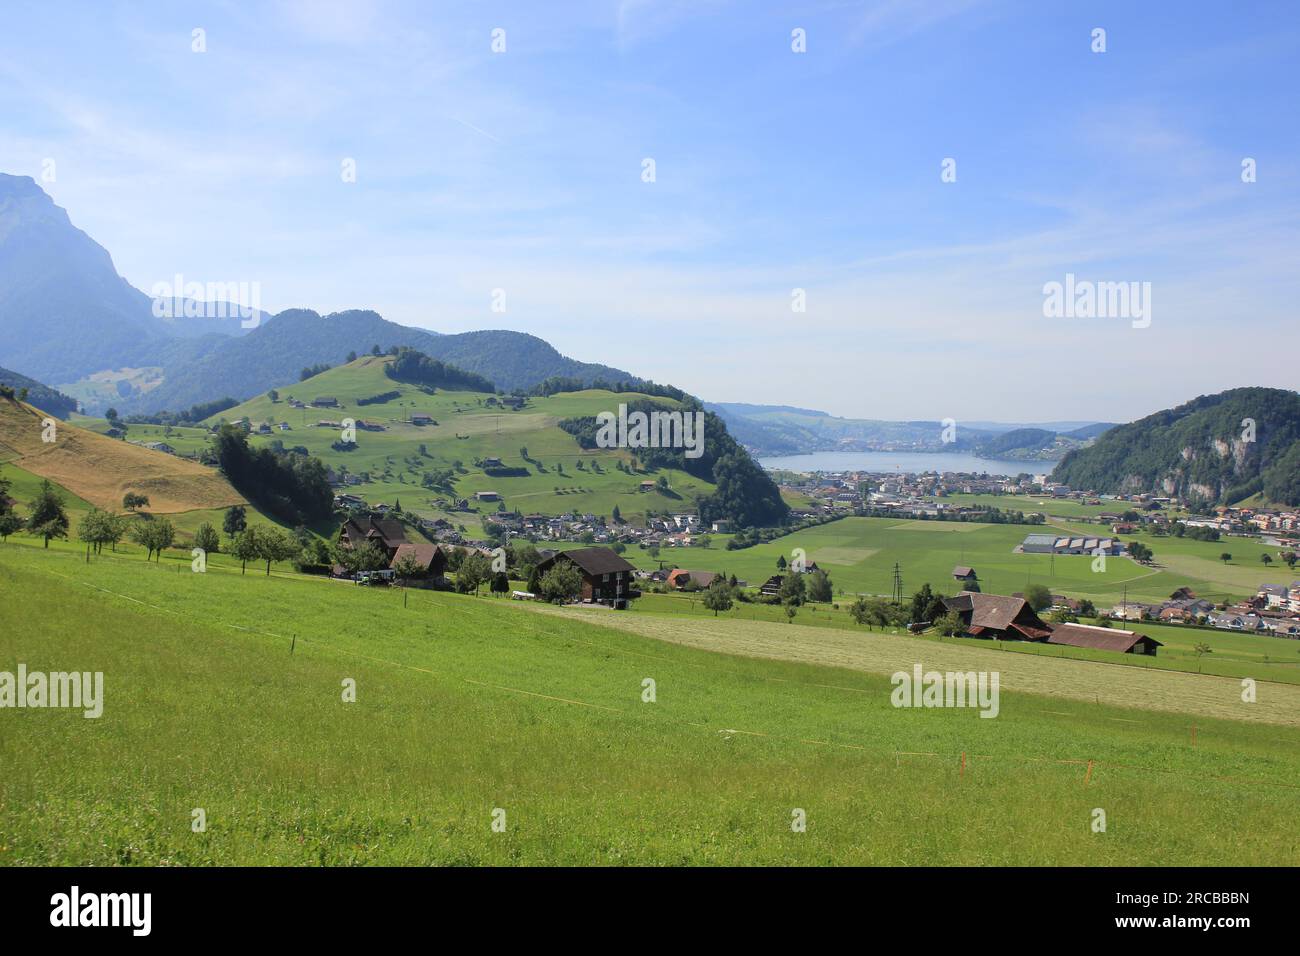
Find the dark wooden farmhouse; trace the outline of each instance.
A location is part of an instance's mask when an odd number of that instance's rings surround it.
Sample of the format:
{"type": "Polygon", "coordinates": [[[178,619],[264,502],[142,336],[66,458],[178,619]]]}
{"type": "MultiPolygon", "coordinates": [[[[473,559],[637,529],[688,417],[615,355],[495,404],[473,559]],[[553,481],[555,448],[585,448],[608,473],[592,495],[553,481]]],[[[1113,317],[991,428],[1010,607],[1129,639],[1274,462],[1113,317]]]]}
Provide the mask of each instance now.
{"type": "Polygon", "coordinates": [[[369,542],[377,546],[391,562],[400,544],[408,543],[403,525],[394,518],[351,517],[343,526],[340,533],[340,542],[344,547],[354,548],[369,542]]]}
{"type": "Polygon", "coordinates": [[[944,598],[945,606],[961,618],[967,635],[1005,640],[1023,640],[1124,653],[1133,653],[1155,656],[1160,643],[1145,635],[1122,630],[1072,623],[1051,623],[1042,621],[1022,597],[994,595],[965,591],[953,598],[944,598]]]}
{"type": "Polygon", "coordinates": [[[1051,632],[1051,626],[1040,619],[1027,602],[1022,598],[964,591],[956,596],[943,599],[945,606],[960,617],[968,635],[1006,640],[1044,640],[1051,632]]]}
{"type": "Polygon", "coordinates": [[[561,562],[569,563],[576,567],[582,578],[581,601],[588,603],[607,604],[613,606],[625,606],[626,600],[639,596],[640,592],[633,588],[632,577],[635,567],[611,549],[599,547],[588,547],[579,549],[557,552],[538,563],[537,568],[542,575],[561,562]]]}

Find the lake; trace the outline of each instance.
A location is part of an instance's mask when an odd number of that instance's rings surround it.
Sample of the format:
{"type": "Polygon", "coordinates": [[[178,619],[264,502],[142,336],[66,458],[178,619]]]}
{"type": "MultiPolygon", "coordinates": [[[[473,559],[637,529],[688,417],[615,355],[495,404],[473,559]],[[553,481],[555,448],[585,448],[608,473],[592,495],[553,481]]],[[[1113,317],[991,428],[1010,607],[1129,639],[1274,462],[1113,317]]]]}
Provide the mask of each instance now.
{"type": "Polygon", "coordinates": [[[961,472],[1013,476],[1023,473],[1036,474],[1049,473],[1056,463],[1051,461],[1007,461],[979,458],[969,453],[875,452],[816,452],[810,454],[764,458],[757,459],[765,469],[780,469],[801,472],[823,471],[827,472],[860,471],[884,473],[961,472]]]}

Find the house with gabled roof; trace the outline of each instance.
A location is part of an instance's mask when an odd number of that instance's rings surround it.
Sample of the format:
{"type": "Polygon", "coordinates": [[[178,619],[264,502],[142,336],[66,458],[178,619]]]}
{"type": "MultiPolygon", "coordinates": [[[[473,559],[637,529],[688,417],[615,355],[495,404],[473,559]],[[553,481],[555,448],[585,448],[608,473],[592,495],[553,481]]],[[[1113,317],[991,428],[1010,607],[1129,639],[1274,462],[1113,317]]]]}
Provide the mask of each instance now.
{"type": "Polygon", "coordinates": [[[340,532],[340,543],[348,548],[358,547],[366,543],[372,543],[381,550],[391,562],[399,546],[407,541],[404,527],[400,521],[390,518],[375,518],[368,516],[358,516],[347,519],[340,532]]]}
{"type": "Polygon", "coordinates": [[[964,591],[954,597],[943,598],[943,602],[946,608],[958,615],[964,626],[964,633],[970,636],[1010,640],[1043,640],[1051,633],[1051,625],[1041,620],[1024,598],[964,591]]]}
{"type": "Polygon", "coordinates": [[[960,565],[954,567],[952,571],[952,578],[966,586],[970,590],[978,590],[978,587],[969,587],[969,585],[976,584],[977,580],[977,574],[974,568],[960,565]]]}
{"type": "Polygon", "coordinates": [[[1045,638],[1045,643],[1116,652],[1155,656],[1161,643],[1146,635],[1119,629],[1075,623],[1064,623],[1051,625],[1051,633],[1045,638]]]}
{"type": "Polygon", "coordinates": [[[415,559],[429,579],[436,580],[444,576],[448,565],[448,553],[439,545],[428,542],[403,542],[398,544],[390,559],[388,567],[395,570],[400,562],[408,556],[415,559]]]}
{"type": "Polygon", "coordinates": [[[668,574],[666,581],[669,586],[678,590],[683,590],[692,584],[700,589],[707,589],[719,575],[715,572],[703,571],[694,571],[683,569],[674,569],[668,574]]]}
{"type": "Polygon", "coordinates": [[[578,570],[582,578],[581,601],[588,603],[608,604],[616,607],[624,604],[629,599],[639,596],[640,592],[632,588],[632,577],[635,567],[610,548],[598,547],[590,547],[564,551],[558,551],[539,562],[536,567],[541,575],[561,563],[571,564],[578,570]]]}

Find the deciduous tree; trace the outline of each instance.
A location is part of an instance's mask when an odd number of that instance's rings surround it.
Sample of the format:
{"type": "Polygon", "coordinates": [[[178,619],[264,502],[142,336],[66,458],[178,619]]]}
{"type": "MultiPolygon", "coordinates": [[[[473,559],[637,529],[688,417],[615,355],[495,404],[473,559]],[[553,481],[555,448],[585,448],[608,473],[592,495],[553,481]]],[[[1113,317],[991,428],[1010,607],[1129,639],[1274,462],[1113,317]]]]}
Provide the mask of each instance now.
{"type": "Polygon", "coordinates": [[[48,480],[43,480],[36,498],[31,504],[31,513],[26,523],[26,528],[29,534],[43,538],[45,549],[52,538],[67,539],[69,524],[69,519],[64,509],[64,499],[53,487],[48,480]]]}

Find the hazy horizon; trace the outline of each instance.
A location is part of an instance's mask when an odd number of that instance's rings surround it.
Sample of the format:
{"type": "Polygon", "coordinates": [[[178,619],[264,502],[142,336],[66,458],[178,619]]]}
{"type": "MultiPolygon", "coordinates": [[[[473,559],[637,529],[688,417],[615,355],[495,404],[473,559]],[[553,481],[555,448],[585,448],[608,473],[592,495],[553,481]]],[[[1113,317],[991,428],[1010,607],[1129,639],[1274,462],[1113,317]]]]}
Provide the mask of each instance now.
{"type": "Polygon", "coordinates": [[[1299,204],[1290,68],[1300,15],[1285,3],[1259,3],[1248,18],[1205,2],[1180,6],[1177,19],[1111,2],[1071,11],[1015,2],[795,4],[781,12],[721,3],[580,2],[550,11],[518,3],[425,10],[416,3],[279,2],[253,12],[218,2],[182,12],[154,3],[89,5],[78,18],[33,4],[9,10],[0,45],[0,148],[8,172],[32,176],[142,291],[179,273],[198,281],[256,281],[266,311],[372,309],[393,322],[443,332],[501,328],[536,334],[567,355],[680,386],[709,402],[797,405],[844,417],[894,420],[1129,421],[1202,395],[1247,385],[1294,388],[1299,204]],[[1123,318],[1046,318],[1044,284],[1082,281],[1150,283],[1149,325],[1123,318]],[[944,160],[955,159],[956,182],[941,181],[944,160]],[[805,290],[806,312],[791,310],[794,289],[805,290]],[[1093,52],[1095,28],[1105,29],[1106,52],[1093,52]],[[505,312],[493,311],[494,290],[504,290],[505,312]]]}

